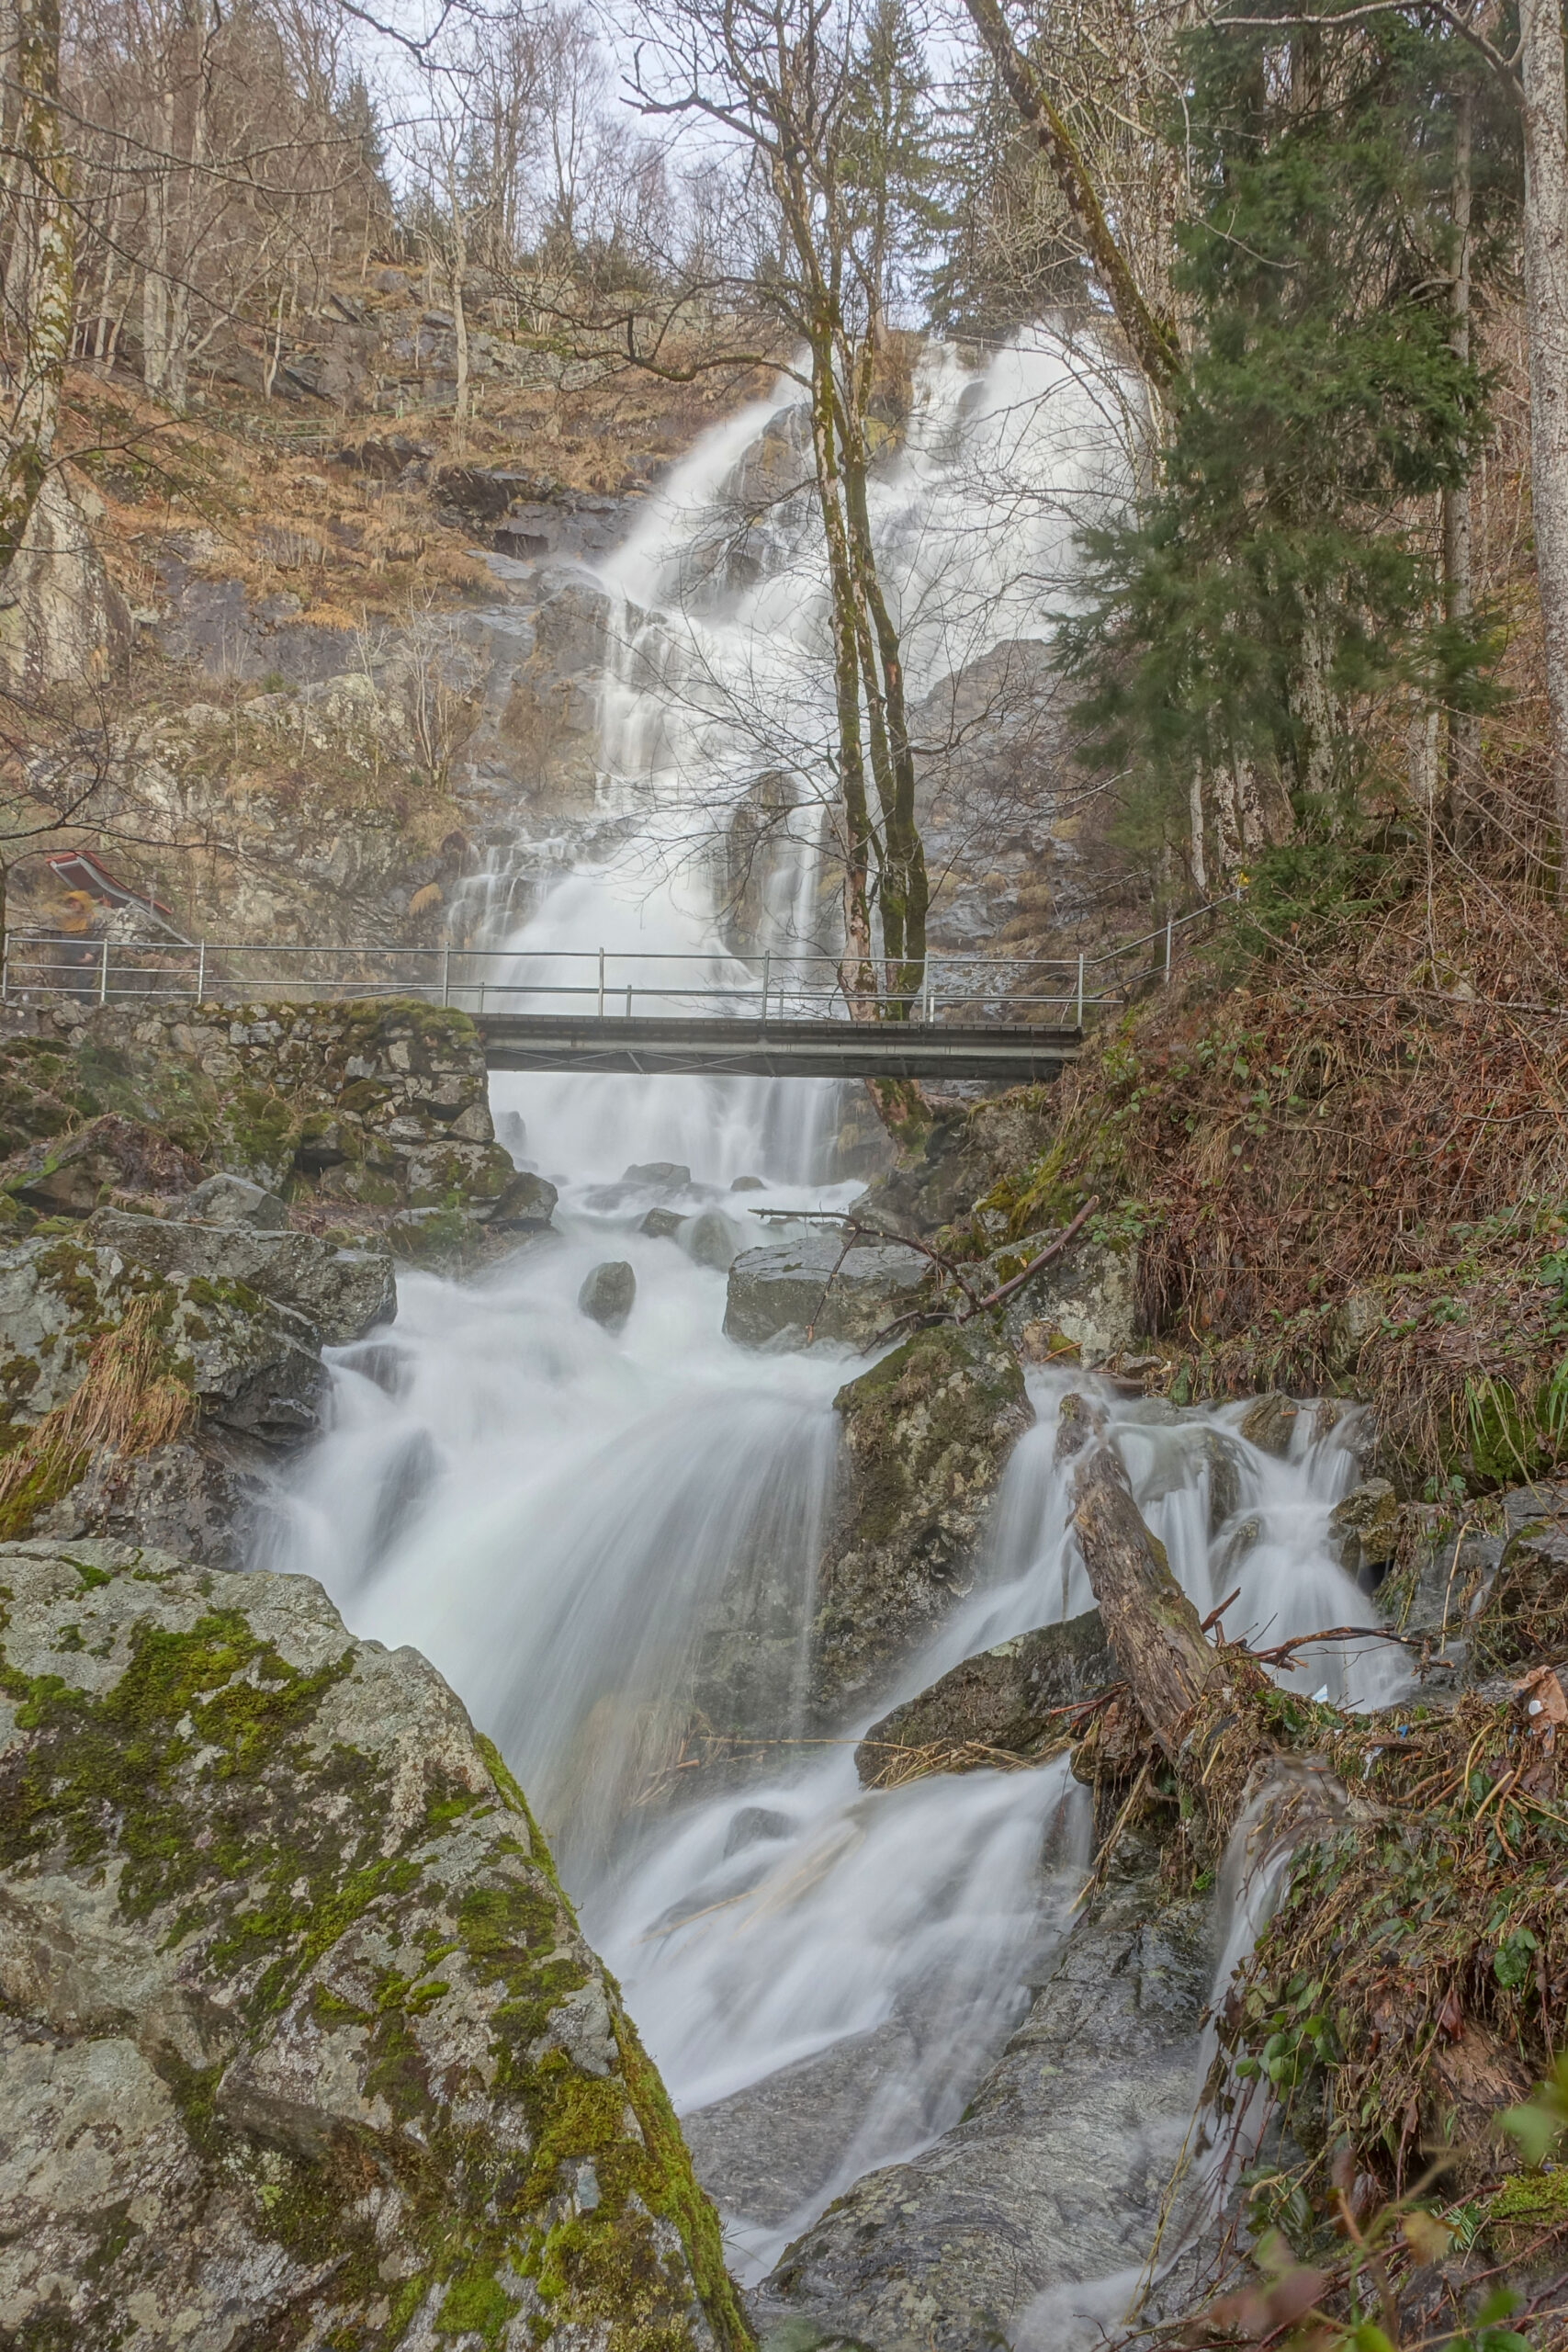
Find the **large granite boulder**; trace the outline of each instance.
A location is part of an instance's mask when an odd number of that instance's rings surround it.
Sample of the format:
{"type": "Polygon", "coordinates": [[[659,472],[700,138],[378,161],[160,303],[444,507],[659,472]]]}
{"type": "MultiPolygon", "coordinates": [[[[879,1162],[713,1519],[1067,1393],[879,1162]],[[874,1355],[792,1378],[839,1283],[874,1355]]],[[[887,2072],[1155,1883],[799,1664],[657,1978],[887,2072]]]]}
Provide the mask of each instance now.
{"type": "Polygon", "coordinates": [[[869,1728],[854,1757],[862,1785],[874,1787],[895,1774],[912,1750],[960,1750],[971,1745],[988,1750],[1024,1755],[1065,1729],[1064,1713],[1118,1679],[1118,1671],[1097,1609],[1070,1620],[1031,1631],[964,1660],[919,1694],[890,1711],[869,1728]]]}
{"type": "Polygon", "coordinates": [[[161,1276],[113,1248],[65,1236],[37,1236],[0,1250],[0,1431],[35,1425],[67,1401],[85,1377],[96,1342],[122,1321],[134,1299],[152,1298],[161,1357],[169,1374],[190,1393],[199,1419],[268,1443],[289,1443],[312,1430],[324,1378],[316,1330],[304,1317],[235,1280],[178,1272],[161,1276]]]}
{"type": "Polygon", "coordinates": [[[547,2341],[614,2352],[742,2352],[749,2337],[667,2098],[608,1978],[583,1940],[521,1792],[440,1677],[418,1654],[352,1640],[320,1588],[303,1577],[215,1574],[142,1551],[0,1546],[5,1680],[0,1713],[0,2091],[6,2123],[0,2173],[0,2305],[8,2339],[158,2352],[170,2346],[344,2345],[372,2352],[527,2352],[547,2341]]]}
{"type": "Polygon", "coordinates": [[[918,1333],[840,1392],[835,1401],[844,1430],[843,1464],[818,1577],[818,1608],[813,1630],[812,1697],[818,1716],[829,1716],[869,1696],[951,1607],[972,1566],[990,1501],[1012,1445],[1034,1419],[1017,1359],[988,1326],[937,1326],[918,1333]]]}
{"type": "Polygon", "coordinates": [[[805,1345],[808,1331],[814,1339],[865,1347],[887,1323],[914,1305],[931,1271],[929,1260],[902,1244],[859,1242],[845,1254],[840,1229],[830,1226],[810,1230],[803,1238],[744,1250],[731,1264],[724,1329],[727,1337],[750,1348],[805,1345]]]}
{"type": "Polygon", "coordinates": [[[177,1273],[214,1282],[243,1284],[310,1322],[325,1345],[349,1345],[397,1315],[394,1263],[386,1248],[341,1250],[310,1233],[139,1216],[111,1209],[98,1212],[85,1229],[93,1241],[164,1275],[177,1273]]]}
{"type": "MultiPolygon", "coordinates": [[[[1101,2331],[1074,2326],[1075,2284],[1111,2279],[1144,2262],[1154,2245],[1199,2089],[1201,2030],[1213,1964],[1204,1905],[1196,1900],[1159,1907],[1155,1877],[1142,1874],[1113,1885],[1096,1913],[1064,1943],[1025,2019],[969,2104],[963,2121],[919,2156],[862,2177],[785,2254],[756,2301],[763,2347],[828,2342],[875,2346],[875,2352],[993,2352],[996,2345],[1026,2342],[1041,2351],[1102,2341],[1101,2331]]],[[[1100,2312],[1113,2330],[1125,2301],[1100,2312]]]]}

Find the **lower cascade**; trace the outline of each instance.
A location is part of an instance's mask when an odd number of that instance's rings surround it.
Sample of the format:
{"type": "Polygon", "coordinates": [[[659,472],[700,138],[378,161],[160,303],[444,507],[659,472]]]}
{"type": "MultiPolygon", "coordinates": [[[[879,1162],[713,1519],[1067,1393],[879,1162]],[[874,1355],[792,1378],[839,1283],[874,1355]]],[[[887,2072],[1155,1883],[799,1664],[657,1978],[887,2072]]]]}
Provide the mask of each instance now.
{"type": "MultiPolygon", "coordinates": [[[[766,2327],[792,2316],[879,2346],[981,2342],[976,2313],[1042,2352],[1118,2320],[1168,2220],[1173,2174],[1200,2195],[1204,2011],[1267,1906],[1266,1872],[1163,1906],[1123,1848],[1105,1883],[1091,1798],[1059,1753],[1042,1762],[994,1753],[900,1779],[900,1723],[930,1719],[942,1746],[942,1678],[1011,1672],[1020,1637],[1075,1624],[1094,1606],[1055,1447],[1059,1404],[1073,1388],[1100,1402],[1142,1513],[1190,1598],[1258,1648],[1368,1620],[1371,1605],[1331,1549],[1330,1511],[1358,1481],[1357,1408],[1179,1408],[1077,1369],[1025,1367],[1026,1404],[981,1536],[903,1654],[870,1679],[835,1679],[834,1633],[817,1579],[847,1485],[838,1395],[887,1353],[832,1340],[748,1346],[724,1335],[729,1259],[751,1248],[813,1238],[860,1187],[812,1177],[829,1158],[835,1091],[807,1082],[497,1078],[496,1125],[559,1190],[554,1228],[467,1284],[407,1273],[392,1329],[334,1353],[328,1430],[294,1477],[267,1559],[321,1578],[355,1635],[421,1649],[450,1680],[525,1786],[591,1942],[612,1971],[680,2113],[697,2171],[723,2213],[728,2257],[766,2327]]],[[[1390,1697],[1401,1670],[1380,1644],[1316,1646],[1301,1685],[1353,1706],[1390,1697]]],[[[1089,1658],[1069,1700],[1115,1676],[1089,1658]]]]}

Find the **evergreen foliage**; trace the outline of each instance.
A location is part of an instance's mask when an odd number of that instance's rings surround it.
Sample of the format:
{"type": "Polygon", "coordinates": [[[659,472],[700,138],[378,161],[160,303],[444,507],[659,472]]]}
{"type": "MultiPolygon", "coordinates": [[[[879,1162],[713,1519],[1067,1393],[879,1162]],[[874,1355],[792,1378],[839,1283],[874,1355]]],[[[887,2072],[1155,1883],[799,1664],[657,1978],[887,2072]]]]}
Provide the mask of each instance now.
{"type": "Polygon", "coordinates": [[[1380,752],[1376,713],[1482,707],[1493,644],[1484,620],[1444,621],[1434,520],[1438,494],[1465,480],[1486,428],[1485,379],[1450,342],[1452,103],[1470,60],[1395,17],[1359,25],[1339,44],[1307,27],[1289,36],[1209,27],[1189,44],[1190,85],[1181,123],[1198,174],[1200,209],[1180,232],[1177,285],[1190,322],[1191,362],[1175,391],[1159,479],[1129,519],[1085,533],[1089,602],[1064,628],[1066,659],[1084,688],[1078,712],[1089,756],[1127,773],[1126,828],[1150,846],[1181,840],[1198,818],[1211,832],[1210,873],[1234,869],[1262,838],[1332,844],[1380,752]]]}

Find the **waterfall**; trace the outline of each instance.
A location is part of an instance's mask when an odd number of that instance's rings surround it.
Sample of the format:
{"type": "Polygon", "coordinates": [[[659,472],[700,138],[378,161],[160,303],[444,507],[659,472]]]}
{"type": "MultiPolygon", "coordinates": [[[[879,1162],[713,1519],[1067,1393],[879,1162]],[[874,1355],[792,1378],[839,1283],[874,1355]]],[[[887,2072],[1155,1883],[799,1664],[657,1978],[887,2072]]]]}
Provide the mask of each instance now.
{"type": "MultiPolygon", "coordinates": [[[[1066,1933],[1089,1857],[1089,1800],[1065,1767],[931,1778],[884,1793],[859,1788],[852,1720],[829,1742],[803,1737],[799,1679],[838,1443],[833,1396],[863,1364],[837,1350],[749,1354],[722,1337],[726,1275],[641,1227],[650,1207],[724,1208],[750,1244],[790,1229],[756,1219],[844,1204],[858,1187],[822,1179],[839,1092],[828,1082],[572,1076],[496,1079],[496,1112],[522,1116],[532,1161],[559,1187],[558,1228],[468,1285],[406,1274],[392,1330],[334,1357],[329,1428],[295,1478],[280,1542],[284,1564],[320,1577],[357,1634],[418,1645],[440,1667],[520,1774],[592,1938],[618,1976],[725,2210],[737,2267],[752,2278],[846,2183],[948,2130],[1066,1933]],[[628,1260],[638,1285],[631,1320],[614,1337],[577,1311],[580,1285],[602,1259],[628,1260]],[[706,1776],[690,1735],[719,1698],[754,1742],[706,1776]]],[[[712,820],[783,773],[785,843],[760,903],[758,937],[783,958],[830,944],[831,887],[818,747],[828,741],[820,569],[799,498],[761,496],[757,469],[787,455],[793,386],[707,435],[600,573],[615,616],[601,713],[602,799],[623,824],[615,852],[561,878],[506,944],[536,985],[584,946],[660,951],[677,987],[687,958],[728,952],[712,820]]],[[[913,696],[931,694],[987,647],[1032,632],[1067,574],[1071,528],[1122,474],[1112,422],[1043,334],[971,370],[941,351],[923,363],[906,449],[877,484],[874,527],[903,614],[913,696]],[[986,490],[1005,456],[1017,494],[998,521],[986,490]]],[[[1300,1418],[1289,1459],[1263,1455],[1240,1434],[1241,1408],[1183,1411],[1105,1389],[1103,1401],[1141,1503],[1188,1591],[1205,1611],[1238,1585],[1226,1630],[1276,1642],[1366,1611],[1327,1552],[1327,1513],[1354,1474],[1345,1430],[1300,1418]]],[[[973,1588],[878,1704],[918,1690],[967,1654],[1089,1605],[1052,1442],[1064,1376],[1029,1374],[1039,1424],[1013,1453],[973,1588]]],[[[1319,1654],[1304,1686],[1365,1701],[1388,1669],[1355,1654],[1319,1654]]]]}

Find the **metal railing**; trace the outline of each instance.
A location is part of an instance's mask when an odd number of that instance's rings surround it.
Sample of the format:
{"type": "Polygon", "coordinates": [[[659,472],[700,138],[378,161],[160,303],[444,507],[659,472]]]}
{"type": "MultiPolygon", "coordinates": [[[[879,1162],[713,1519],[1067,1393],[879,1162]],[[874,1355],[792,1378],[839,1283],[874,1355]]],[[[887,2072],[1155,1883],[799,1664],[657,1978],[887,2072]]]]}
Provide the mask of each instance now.
{"type": "MultiPolygon", "coordinates": [[[[839,958],[765,953],[758,956],[647,951],[303,945],[293,944],[133,942],[62,933],[12,932],[0,962],[0,1002],[62,994],[97,1004],[186,1001],[197,1005],[355,1001],[409,997],[475,1014],[716,1017],[759,1023],[848,1018],[856,975],[839,958]]],[[[1178,937],[1217,909],[1211,905],[1093,958],[1043,959],[1024,955],[929,956],[917,986],[891,1001],[906,1017],[919,1023],[1083,1028],[1089,1016],[1123,1006],[1145,987],[1169,978],[1178,937]]]]}

